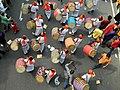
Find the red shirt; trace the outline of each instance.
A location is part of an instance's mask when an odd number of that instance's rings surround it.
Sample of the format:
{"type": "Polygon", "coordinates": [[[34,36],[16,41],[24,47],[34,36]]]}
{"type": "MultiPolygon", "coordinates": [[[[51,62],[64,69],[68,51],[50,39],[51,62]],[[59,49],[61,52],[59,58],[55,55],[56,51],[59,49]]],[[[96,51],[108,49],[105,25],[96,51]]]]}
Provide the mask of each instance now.
{"type": "Polygon", "coordinates": [[[120,45],[120,40],[118,38],[117,40],[113,40],[115,41],[111,44],[111,47],[115,48],[119,47],[117,46],[120,45]]]}
{"type": "Polygon", "coordinates": [[[103,20],[101,23],[100,27],[103,29],[105,29],[108,25],[109,24],[111,23],[111,20],[103,20]]]}
{"type": "Polygon", "coordinates": [[[114,27],[118,25],[115,24],[111,24],[111,25],[107,27],[104,31],[104,35],[108,34],[110,32],[114,30],[112,29],[116,28],[114,27]]]}

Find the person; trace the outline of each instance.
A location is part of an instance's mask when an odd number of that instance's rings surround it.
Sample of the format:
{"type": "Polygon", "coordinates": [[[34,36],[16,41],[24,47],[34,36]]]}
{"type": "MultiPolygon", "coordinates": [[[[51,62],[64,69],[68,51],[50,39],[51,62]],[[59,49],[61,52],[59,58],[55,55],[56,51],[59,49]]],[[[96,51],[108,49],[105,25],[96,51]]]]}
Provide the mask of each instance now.
{"type": "Polygon", "coordinates": [[[71,52],[72,54],[75,53],[76,50],[79,45],[82,41],[82,39],[85,37],[81,34],[80,33],[79,37],[74,39],[75,45],[75,49],[72,51],[71,52]]]}
{"type": "MultiPolygon", "coordinates": [[[[91,1],[93,2],[93,7],[89,9],[88,10],[88,14],[91,13],[92,13],[96,10],[99,0],[95,0],[91,1]]],[[[89,2],[89,0],[85,1],[88,2],[89,2]]],[[[86,7],[83,9],[86,10],[86,7]]],[[[85,2],[85,4],[86,4],[86,3],[85,2]]]]}
{"type": "Polygon", "coordinates": [[[75,2],[75,10],[72,14],[72,16],[77,17],[78,17],[80,11],[80,7],[81,8],[83,4],[83,0],[79,0],[79,2],[75,2]]]}
{"type": "Polygon", "coordinates": [[[25,59],[24,60],[24,61],[27,67],[26,68],[26,72],[29,72],[34,71],[34,67],[35,61],[33,57],[34,56],[29,56],[25,59]]]}
{"type": "Polygon", "coordinates": [[[6,13],[4,12],[6,11],[8,7],[5,8],[2,2],[2,0],[0,0],[0,12],[4,13],[2,12],[6,13]]]}
{"type": "Polygon", "coordinates": [[[120,12],[117,14],[116,15],[114,18],[119,24],[120,22],[120,12]]]}
{"type": "Polygon", "coordinates": [[[85,19],[85,15],[83,14],[81,15],[77,18],[76,19],[76,26],[71,30],[73,31],[69,32],[69,34],[74,35],[74,33],[76,33],[78,29],[84,21],[85,19]]]}
{"type": "Polygon", "coordinates": [[[33,19],[37,18],[37,12],[39,9],[38,4],[35,0],[32,4],[31,8],[30,12],[31,10],[31,20],[35,20],[33,19]]]}
{"type": "Polygon", "coordinates": [[[9,31],[10,28],[9,26],[11,25],[9,25],[11,20],[11,16],[9,19],[5,14],[6,13],[2,13],[0,16],[0,23],[4,24],[4,31],[7,31],[7,26],[9,31]]]}
{"type": "Polygon", "coordinates": [[[68,11],[67,7],[69,6],[65,5],[64,8],[61,9],[62,17],[61,21],[59,22],[63,25],[65,25],[66,22],[68,18],[69,9],[68,11]]]}
{"type": "Polygon", "coordinates": [[[111,62],[111,54],[107,53],[108,54],[104,53],[102,54],[101,55],[99,59],[98,57],[98,62],[93,68],[93,69],[102,68],[100,67],[104,68],[108,66],[111,62]]]}
{"type": "Polygon", "coordinates": [[[27,54],[30,48],[29,45],[29,39],[25,36],[27,35],[23,35],[20,41],[21,47],[22,45],[22,50],[24,54],[27,54]]]}
{"type": "Polygon", "coordinates": [[[69,53],[67,49],[64,50],[60,52],[59,61],[61,65],[64,63],[66,57],[68,57],[68,53],[69,53]]]}
{"type": "Polygon", "coordinates": [[[105,35],[114,30],[114,28],[118,27],[119,23],[117,22],[115,23],[114,23],[110,25],[106,28],[104,30],[104,35],[105,35]]]}
{"type": "Polygon", "coordinates": [[[108,20],[102,20],[100,25],[99,28],[100,29],[102,30],[106,28],[111,22],[112,16],[110,14],[107,19],[108,20]]]}
{"type": "Polygon", "coordinates": [[[45,10],[45,14],[48,20],[49,21],[50,21],[51,15],[51,10],[50,3],[46,1],[45,0],[44,6],[43,4],[42,9],[43,9],[45,10]]]}
{"type": "Polygon", "coordinates": [[[14,31],[14,33],[17,33],[20,29],[17,25],[17,24],[18,23],[13,20],[11,20],[10,26],[14,31]]]}
{"type": "Polygon", "coordinates": [[[94,18],[90,19],[93,21],[93,27],[89,29],[89,34],[91,34],[95,28],[99,28],[100,25],[104,17],[102,16],[97,17],[99,18],[94,18]]]}
{"type": "Polygon", "coordinates": [[[120,38],[118,36],[111,44],[111,48],[109,52],[107,52],[111,55],[115,48],[119,47],[120,45],[120,38]]]}
{"type": "Polygon", "coordinates": [[[64,89],[65,89],[70,85],[72,85],[73,73],[74,75],[75,69],[76,69],[74,65],[73,64],[74,69],[68,67],[74,63],[71,61],[69,63],[65,64],[64,76],[65,76],[64,89]]]}
{"type": "Polygon", "coordinates": [[[60,37],[59,37],[58,41],[63,42],[64,42],[64,40],[65,36],[68,31],[68,25],[66,25],[61,28],[59,30],[60,37]]]}
{"type": "Polygon", "coordinates": [[[43,32],[43,19],[42,15],[38,15],[38,18],[35,19],[36,26],[36,30],[35,33],[32,32],[33,35],[38,36],[43,32]]]}
{"type": "Polygon", "coordinates": [[[83,79],[88,83],[89,83],[90,79],[95,77],[95,72],[93,70],[89,69],[87,73],[80,77],[83,79]]]}
{"type": "Polygon", "coordinates": [[[0,45],[1,43],[3,47],[7,48],[7,43],[5,38],[5,34],[1,31],[0,32],[0,45]]]}
{"type": "Polygon", "coordinates": [[[93,34],[90,34],[90,42],[87,44],[91,44],[90,45],[94,43],[96,41],[101,39],[103,34],[103,31],[97,28],[91,33],[93,34]]]}
{"type": "Polygon", "coordinates": [[[117,35],[118,28],[115,28],[115,29],[104,36],[103,41],[101,46],[104,47],[105,47],[106,43],[110,40],[116,35],[117,35]]]}
{"type": "Polygon", "coordinates": [[[40,53],[42,53],[43,52],[45,45],[46,40],[47,42],[46,32],[41,33],[40,36],[35,40],[39,40],[37,41],[41,44],[40,53]]]}

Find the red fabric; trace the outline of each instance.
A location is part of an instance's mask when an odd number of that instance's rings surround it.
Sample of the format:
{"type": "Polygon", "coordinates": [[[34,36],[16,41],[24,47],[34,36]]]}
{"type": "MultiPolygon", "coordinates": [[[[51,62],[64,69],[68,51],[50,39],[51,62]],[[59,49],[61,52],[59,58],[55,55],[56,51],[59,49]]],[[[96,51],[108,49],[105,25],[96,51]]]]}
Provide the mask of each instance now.
{"type": "Polygon", "coordinates": [[[42,9],[44,9],[48,11],[51,9],[50,5],[46,4],[42,6],[42,9]]]}
{"type": "Polygon", "coordinates": [[[51,72],[53,73],[51,74],[50,77],[51,79],[54,75],[56,71],[55,69],[51,69],[55,72],[51,72]]]}
{"type": "Polygon", "coordinates": [[[47,40],[46,34],[44,37],[44,42],[48,41],[47,40]]]}
{"type": "Polygon", "coordinates": [[[111,25],[107,27],[104,31],[104,35],[108,34],[110,32],[114,30],[112,29],[114,29],[116,25],[115,24],[111,24],[111,25]]]}
{"type": "Polygon", "coordinates": [[[34,62],[30,61],[29,62],[30,64],[34,64],[34,62]]]}
{"type": "Polygon", "coordinates": [[[111,20],[103,20],[101,23],[102,30],[103,29],[105,29],[108,25],[109,24],[111,23],[111,20]]]}
{"type": "Polygon", "coordinates": [[[12,25],[15,25],[11,28],[13,28],[14,32],[15,33],[20,30],[18,26],[17,28],[17,22],[13,22],[12,25]]]}
{"type": "Polygon", "coordinates": [[[114,41],[111,45],[111,47],[116,48],[117,48],[120,43],[120,40],[118,39],[114,41]]]}

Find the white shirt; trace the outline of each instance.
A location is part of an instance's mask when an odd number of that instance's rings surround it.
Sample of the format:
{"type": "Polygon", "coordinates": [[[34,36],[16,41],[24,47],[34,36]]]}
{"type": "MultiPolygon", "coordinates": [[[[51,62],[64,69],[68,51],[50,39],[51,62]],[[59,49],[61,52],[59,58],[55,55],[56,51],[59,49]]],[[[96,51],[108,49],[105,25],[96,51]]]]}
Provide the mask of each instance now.
{"type": "Polygon", "coordinates": [[[5,12],[6,9],[4,7],[2,1],[0,1],[0,11],[5,12]]]}
{"type": "Polygon", "coordinates": [[[44,37],[41,36],[37,38],[38,42],[40,43],[44,43],[44,37]]]}
{"type": "Polygon", "coordinates": [[[90,20],[93,20],[93,25],[99,28],[99,27],[101,23],[101,20],[100,22],[98,18],[93,18],[90,20]]]}
{"type": "Polygon", "coordinates": [[[64,8],[61,9],[62,15],[65,15],[66,16],[69,12],[68,8],[65,13],[64,10],[64,8]]]}
{"type": "Polygon", "coordinates": [[[91,75],[87,73],[88,74],[85,74],[81,77],[88,83],[91,77],[91,75]]]}
{"type": "Polygon", "coordinates": [[[65,58],[66,57],[66,53],[63,51],[60,52],[61,58],[65,58]]]}
{"type": "Polygon", "coordinates": [[[100,0],[93,0],[94,5],[97,5],[99,1],[100,0]]]}
{"type": "MultiPolygon", "coordinates": [[[[33,66],[35,64],[30,64],[30,60],[29,62],[28,59],[24,59],[24,62],[26,62],[26,65],[29,66],[33,66]]],[[[35,60],[34,59],[31,61],[35,63],[35,60]]]]}
{"type": "Polygon", "coordinates": [[[68,31],[68,29],[64,29],[63,31],[62,29],[62,32],[59,33],[62,34],[64,36],[68,31]]]}
{"type": "Polygon", "coordinates": [[[75,7],[78,11],[80,8],[81,7],[79,2],[75,2],[75,7]]]}
{"type": "Polygon", "coordinates": [[[43,20],[44,19],[38,19],[40,20],[36,21],[36,26],[42,26],[43,20]]]}
{"type": "Polygon", "coordinates": [[[40,8],[37,6],[32,6],[31,8],[31,12],[38,12],[36,11],[40,8]]]}
{"type": "Polygon", "coordinates": [[[80,18],[76,18],[77,21],[76,22],[77,25],[75,26],[79,26],[84,22],[85,18],[81,19],[80,18]]]}
{"type": "Polygon", "coordinates": [[[82,42],[82,39],[78,38],[76,38],[74,39],[76,47],[78,47],[81,42],[82,42]]]}

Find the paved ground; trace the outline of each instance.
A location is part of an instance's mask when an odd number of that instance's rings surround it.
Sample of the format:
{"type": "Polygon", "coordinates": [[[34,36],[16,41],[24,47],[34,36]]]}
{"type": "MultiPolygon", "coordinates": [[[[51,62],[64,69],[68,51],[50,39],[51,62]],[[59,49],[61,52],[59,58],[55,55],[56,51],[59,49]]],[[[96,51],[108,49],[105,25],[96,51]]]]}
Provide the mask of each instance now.
{"type": "MultiPolygon", "coordinates": [[[[50,56],[50,52],[46,47],[43,54],[43,59],[36,59],[37,53],[30,49],[30,51],[28,55],[33,55],[35,58],[36,62],[35,67],[36,67],[34,72],[32,73],[28,73],[18,74],[15,69],[15,64],[17,59],[21,57],[25,57],[27,56],[23,55],[21,48],[16,52],[10,51],[0,61],[0,90],[64,90],[63,87],[63,68],[58,64],[53,64],[51,61],[50,56]],[[45,82],[41,84],[37,83],[34,77],[35,77],[35,74],[39,66],[42,66],[40,65],[44,65],[51,68],[56,68],[58,73],[61,77],[61,85],[57,87],[56,87],[53,85],[49,85],[45,82]]],[[[120,80],[119,82],[120,74],[120,62],[118,58],[117,59],[113,53],[112,58],[112,62],[107,68],[103,69],[102,68],[100,69],[95,70],[96,76],[94,79],[91,79],[89,84],[90,86],[90,90],[120,90],[120,80]],[[98,79],[102,80],[100,85],[96,85],[95,82],[98,79]]],[[[74,61],[77,68],[76,72],[75,73],[75,77],[78,76],[83,75],[88,69],[93,67],[97,61],[96,62],[96,58],[103,52],[106,52],[110,49],[106,48],[104,49],[100,47],[96,56],[92,61],[88,56],[83,53],[83,49],[84,45],[86,45],[89,40],[87,36],[88,32],[88,31],[83,28],[83,26],[81,26],[78,31],[78,32],[75,37],[76,37],[81,33],[85,35],[85,38],[84,38],[82,43],[78,48],[75,54],[76,55],[69,56],[66,60],[66,61],[70,61],[70,60],[74,61]]],[[[30,38],[28,39],[36,38],[30,33],[35,30],[27,30],[25,26],[26,22],[30,19],[30,15],[23,15],[23,21],[21,22],[18,20],[21,6],[22,0],[14,0],[10,6],[10,10],[8,11],[9,15],[13,17],[18,23],[18,27],[19,26],[21,30],[16,34],[13,33],[13,31],[10,31],[6,33],[6,38],[7,40],[12,39],[12,40],[18,37],[20,37],[24,34],[25,34],[30,38]]],[[[48,22],[45,16],[43,11],[40,6],[40,8],[39,13],[43,15],[44,21],[48,26],[48,27],[46,31],[47,33],[48,41],[46,45],[49,44],[57,48],[61,48],[64,49],[64,45],[61,45],[58,41],[54,41],[51,37],[51,29],[56,26],[61,27],[61,25],[54,19],[53,14],[51,18],[52,18],[50,22],[48,22]]],[[[105,3],[101,0],[98,6],[98,10],[96,10],[94,14],[88,15],[86,11],[85,10],[84,12],[82,7],[81,10],[80,14],[85,13],[87,17],[97,17],[100,15],[104,15],[106,19],[107,15],[112,14],[111,5],[110,7],[110,2],[106,3],[105,3]]],[[[60,4],[61,3],[56,0],[52,0],[57,2],[59,8],[60,8],[64,5],[60,5],[60,4]]],[[[116,50],[115,49],[114,53],[118,54],[118,51],[116,50]]],[[[65,0],[64,3],[67,3],[68,1],[69,0],[65,0]]],[[[33,0],[29,1],[32,2],[33,0]]],[[[23,1],[26,3],[28,2],[23,1]]],[[[65,36],[68,37],[69,35],[65,36]]],[[[70,88],[66,89],[69,90],[69,89],[70,88]]],[[[78,0],[74,0],[76,1],[78,0]]]]}

